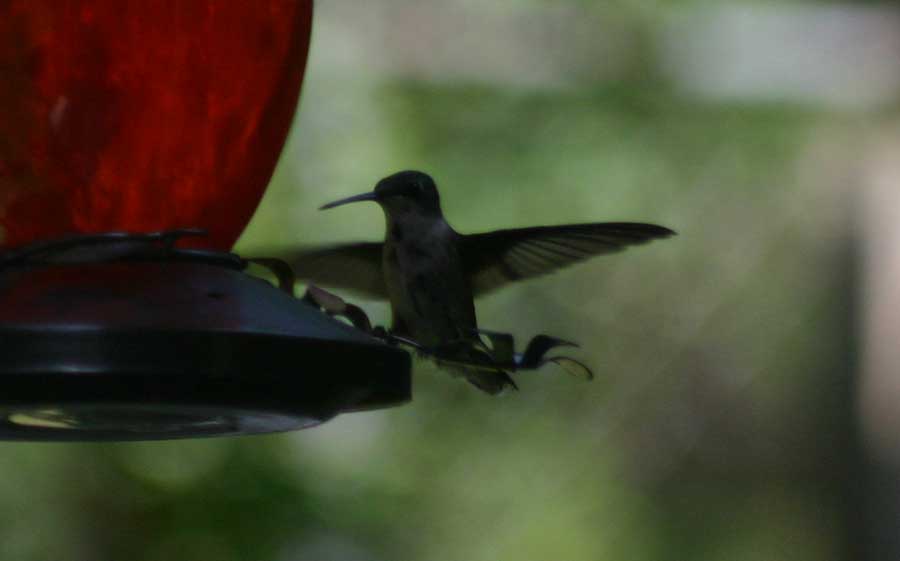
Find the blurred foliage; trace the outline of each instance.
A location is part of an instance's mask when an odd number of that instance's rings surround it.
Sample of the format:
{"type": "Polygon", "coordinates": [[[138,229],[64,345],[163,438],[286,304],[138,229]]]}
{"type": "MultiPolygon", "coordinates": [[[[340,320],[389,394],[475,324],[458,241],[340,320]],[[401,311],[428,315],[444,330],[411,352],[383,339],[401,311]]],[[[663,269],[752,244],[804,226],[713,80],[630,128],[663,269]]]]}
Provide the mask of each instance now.
{"type": "MultiPolygon", "coordinates": [[[[635,36],[641,56],[623,52],[628,69],[612,80],[580,76],[576,86],[531,89],[499,84],[417,79],[415,75],[368,72],[364,63],[334,66],[321,60],[352,36],[340,34],[321,3],[303,100],[279,169],[238,250],[381,238],[384,218],[374,205],[318,213],[321,203],[369,189],[381,177],[403,168],[423,169],[437,178],[447,219],[463,233],[534,224],[613,220],[653,221],[676,229],[681,235],[505,290],[478,303],[479,321],[484,328],[513,332],[521,342],[539,331],[578,341],[598,378],[588,385],[550,368],[518,377],[522,392],[492,399],[424,363],[416,363],[414,402],[393,410],[343,416],[315,429],[283,435],[202,441],[97,445],[4,444],[0,462],[0,559],[37,559],[368,560],[754,560],[821,561],[846,558],[851,538],[847,517],[849,356],[853,351],[847,275],[850,270],[842,187],[864,144],[848,147],[847,138],[869,130],[868,117],[797,104],[702,102],[679,95],[655,70],[653,40],[664,2],[571,3],[614,15],[635,36]]],[[[360,302],[380,324],[388,322],[384,304],[360,302]]],[[[529,1],[519,11],[554,3],[529,1]]]]}

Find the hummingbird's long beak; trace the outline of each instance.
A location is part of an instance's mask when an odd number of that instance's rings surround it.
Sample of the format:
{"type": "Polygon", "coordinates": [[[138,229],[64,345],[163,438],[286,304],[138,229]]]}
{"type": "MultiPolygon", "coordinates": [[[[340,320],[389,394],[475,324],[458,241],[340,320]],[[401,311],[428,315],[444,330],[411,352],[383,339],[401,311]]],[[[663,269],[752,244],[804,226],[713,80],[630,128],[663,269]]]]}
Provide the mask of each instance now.
{"type": "Polygon", "coordinates": [[[349,197],[332,202],[321,206],[319,210],[324,210],[350,203],[361,201],[374,201],[378,199],[374,191],[354,196],[349,197]]]}

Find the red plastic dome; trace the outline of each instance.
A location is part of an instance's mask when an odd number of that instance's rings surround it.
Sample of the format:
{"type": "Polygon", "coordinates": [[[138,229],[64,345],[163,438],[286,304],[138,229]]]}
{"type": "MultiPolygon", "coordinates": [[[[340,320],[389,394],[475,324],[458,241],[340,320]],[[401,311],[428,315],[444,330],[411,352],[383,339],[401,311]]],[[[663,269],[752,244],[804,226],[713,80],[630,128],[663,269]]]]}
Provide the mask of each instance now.
{"type": "Polygon", "coordinates": [[[6,0],[0,7],[0,248],[71,233],[89,233],[115,230],[146,231],[188,227],[204,228],[211,234],[200,244],[229,250],[251,217],[269,181],[293,117],[305,65],[311,26],[312,0],[166,0],[127,2],[119,0],[6,0]]]}

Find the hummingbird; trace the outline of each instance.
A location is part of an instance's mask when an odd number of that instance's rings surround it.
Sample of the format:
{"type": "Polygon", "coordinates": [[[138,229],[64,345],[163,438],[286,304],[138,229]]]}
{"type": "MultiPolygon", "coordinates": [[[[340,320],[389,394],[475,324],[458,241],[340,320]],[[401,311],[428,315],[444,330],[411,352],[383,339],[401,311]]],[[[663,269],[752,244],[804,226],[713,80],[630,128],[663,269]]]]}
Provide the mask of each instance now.
{"type": "MultiPolygon", "coordinates": [[[[372,191],[324,204],[319,210],[330,209],[350,203],[369,201],[378,203],[386,215],[385,241],[350,243],[293,253],[289,258],[297,278],[354,292],[366,297],[389,300],[392,318],[391,333],[410,338],[426,349],[479,341],[474,298],[519,280],[540,276],[595,255],[617,252],[625,247],[675,235],[672,230],[658,225],[629,222],[589,223],[507,229],[475,234],[460,234],[449,225],[442,213],[438,191],[433,179],[424,172],[407,170],[380,179],[372,191]]],[[[478,388],[490,394],[517,387],[506,371],[456,367],[457,373],[478,388]]]]}

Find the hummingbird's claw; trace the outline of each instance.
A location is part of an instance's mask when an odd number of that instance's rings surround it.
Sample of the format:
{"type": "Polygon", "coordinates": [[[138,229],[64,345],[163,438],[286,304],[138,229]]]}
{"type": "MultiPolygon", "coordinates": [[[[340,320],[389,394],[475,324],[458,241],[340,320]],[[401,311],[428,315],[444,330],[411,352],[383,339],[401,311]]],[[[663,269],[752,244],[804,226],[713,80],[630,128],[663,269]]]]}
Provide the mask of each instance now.
{"type": "Polygon", "coordinates": [[[318,307],[330,315],[335,316],[342,317],[350,321],[353,326],[371,335],[374,335],[374,330],[368,317],[362,309],[355,305],[346,302],[338,296],[330,292],[310,284],[302,299],[318,307]]]}
{"type": "Polygon", "coordinates": [[[292,296],[294,295],[294,286],[297,280],[293,270],[288,263],[278,258],[261,257],[259,258],[247,258],[246,262],[262,266],[270,271],[276,278],[279,289],[292,296]]]}

